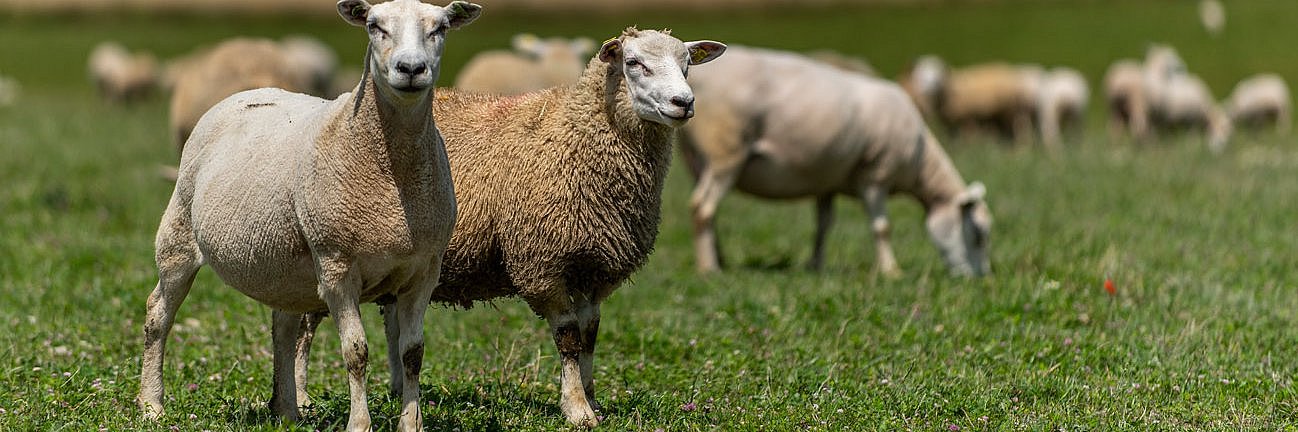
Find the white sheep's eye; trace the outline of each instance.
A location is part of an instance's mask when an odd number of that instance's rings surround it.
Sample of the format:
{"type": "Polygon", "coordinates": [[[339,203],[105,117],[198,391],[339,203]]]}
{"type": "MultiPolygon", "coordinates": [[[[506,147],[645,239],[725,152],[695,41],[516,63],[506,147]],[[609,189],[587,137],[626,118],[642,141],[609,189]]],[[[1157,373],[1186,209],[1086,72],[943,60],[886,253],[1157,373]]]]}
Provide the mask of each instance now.
{"type": "Polygon", "coordinates": [[[625,60],[625,65],[628,67],[633,67],[637,66],[641,64],[637,59],[633,58],[629,58],[625,60]]]}
{"type": "Polygon", "coordinates": [[[445,26],[439,26],[434,29],[427,34],[427,39],[432,39],[443,34],[445,30],[445,26]]]}

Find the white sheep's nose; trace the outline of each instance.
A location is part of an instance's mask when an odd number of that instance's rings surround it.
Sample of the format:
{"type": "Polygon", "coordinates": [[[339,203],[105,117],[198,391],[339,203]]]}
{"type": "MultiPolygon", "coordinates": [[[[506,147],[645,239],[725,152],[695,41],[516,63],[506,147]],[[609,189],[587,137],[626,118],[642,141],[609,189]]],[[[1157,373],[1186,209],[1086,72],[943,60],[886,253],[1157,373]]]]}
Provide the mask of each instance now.
{"type": "Polygon", "coordinates": [[[398,61],[396,65],[396,70],[401,73],[412,76],[419,75],[427,71],[427,62],[423,61],[398,61]]]}
{"type": "Polygon", "coordinates": [[[670,102],[675,106],[684,109],[688,111],[692,110],[695,98],[691,95],[678,95],[670,98],[670,102]]]}

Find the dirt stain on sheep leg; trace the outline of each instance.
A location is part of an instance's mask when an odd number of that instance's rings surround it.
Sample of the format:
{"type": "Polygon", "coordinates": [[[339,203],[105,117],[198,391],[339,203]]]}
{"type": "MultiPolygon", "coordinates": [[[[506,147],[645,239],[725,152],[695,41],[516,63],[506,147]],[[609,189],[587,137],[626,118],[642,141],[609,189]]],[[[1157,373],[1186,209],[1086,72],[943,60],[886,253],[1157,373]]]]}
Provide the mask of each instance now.
{"type": "Polygon", "coordinates": [[[402,356],[402,362],[405,369],[406,385],[418,385],[417,380],[420,369],[421,370],[424,351],[424,347],[422,343],[418,343],[406,349],[402,356]]]}

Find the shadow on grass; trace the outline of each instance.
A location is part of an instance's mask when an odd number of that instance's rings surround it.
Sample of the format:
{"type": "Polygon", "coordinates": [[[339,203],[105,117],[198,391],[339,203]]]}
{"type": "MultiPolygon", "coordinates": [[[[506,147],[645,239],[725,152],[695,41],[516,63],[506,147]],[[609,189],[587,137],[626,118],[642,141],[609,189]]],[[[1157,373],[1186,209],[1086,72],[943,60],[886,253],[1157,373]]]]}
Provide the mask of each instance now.
{"type": "MultiPolygon", "coordinates": [[[[509,430],[501,419],[522,412],[534,413],[540,417],[562,420],[562,414],[556,403],[539,400],[516,386],[503,386],[493,383],[482,386],[464,385],[450,388],[421,385],[422,414],[425,430],[489,431],[494,432],[509,430]]],[[[350,401],[347,393],[328,392],[313,397],[313,405],[302,409],[302,418],[296,425],[305,430],[340,430],[345,428],[348,418],[350,401]]],[[[384,389],[370,389],[369,406],[373,431],[398,430],[400,411],[400,399],[392,396],[384,389]]],[[[231,422],[259,425],[273,425],[280,421],[264,403],[230,414],[231,422]]]]}

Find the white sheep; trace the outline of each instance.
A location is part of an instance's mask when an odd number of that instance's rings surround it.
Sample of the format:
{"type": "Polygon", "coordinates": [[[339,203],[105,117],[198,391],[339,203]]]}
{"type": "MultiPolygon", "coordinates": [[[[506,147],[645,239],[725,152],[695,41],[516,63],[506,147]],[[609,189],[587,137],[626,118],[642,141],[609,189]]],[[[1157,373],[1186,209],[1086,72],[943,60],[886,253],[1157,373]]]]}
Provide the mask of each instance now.
{"type": "Polygon", "coordinates": [[[1226,23],[1226,14],[1223,4],[1218,0],[1200,0],[1198,11],[1201,24],[1210,35],[1215,36],[1221,33],[1226,23]]]}
{"type": "Polygon", "coordinates": [[[448,159],[432,115],[433,92],[447,31],[472,22],[482,10],[477,5],[456,1],[443,8],[409,0],[396,0],[371,6],[363,0],[340,0],[336,7],[346,22],[368,29],[370,45],[365,59],[370,78],[362,79],[355,92],[330,101],[277,89],[261,89],[238,93],[216,105],[199,121],[182,155],[178,181],[157,233],[156,258],[160,278],[147,304],[139,403],[148,417],[157,418],[163,411],[162,365],[168,332],[200,266],[209,265],[223,281],[274,310],[274,391],[269,405],[274,412],[289,419],[299,416],[294,353],[304,314],[328,311],[337,321],[350,389],[349,431],[370,429],[366,397],[367,344],[359,315],[360,302],[396,302],[390,327],[401,358],[401,431],[421,430],[418,380],[423,354],[423,315],[437,283],[443,252],[454,224],[456,210],[448,159]]]}
{"type": "Polygon", "coordinates": [[[1047,146],[1058,146],[1064,129],[1079,130],[1084,128],[1084,118],[1089,100],[1089,87],[1085,78],[1078,70],[1065,67],[1055,67],[1041,75],[1041,84],[1039,90],[1038,114],[1037,119],[1042,140],[1047,146]]]}
{"type": "Polygon", "coordinates": [[[1236,126],[1260,126],[1267,123],[1274,123],[1277,133],[1287,134],[1291,128],[1291,100],[1289,88],[1283,78],[1274,73],[1263,73],[1241,80],[1235,87],[1230,96],[1223,104],[1228,115],[1236,126]]]}
{"type": "Polygon", "coordinates": [[[988,247],[991,218],[981,184],[967,185],[904,91],[892,82],[841,71],[795,54],[757,48],[731,47],[725,57],[689,76],[698,98],[697,115],[680,136],[682,152],[699,179],[691,197],[698,271],[708,272],[720,269],[714,221],[719,201],[732,188],[766,199],[816,198],[817,224],[811,267],[821,266],[825,237],[831,223],[833,198],[842,193],[864,202],[874,235],[878,268],[888,276],[901,273],[892,251],[885,201],[896,192],[916,198],[926,210],[926,227],[949,269],[956,274],[983,275],[990,271],[988,247]]]}
{"type": "Polygon", "coordinates": [[[158,67],[156,58],[152,55],[144,52],[132,53],[119,43],[112,41],[98,43],[91,53],[88,62],[88,72],[103,98],[111,102],[123,103],[134,101],[151,93],[158,82],[158,67]]]}
{"type": "Polygon", "coordinates": [[[1169,130],[1189,128],[1203,130],[1208,147],[1213,152],[1223,151],[1233,131],[1229,117],[1218,105],[1207,85],[1197,76],[1187,71],[1186,65],[1174,48],[1156,43],[1148,48],[1144,66],[1144,78],[1142,84],[1151,130],[1169,130]]]}
{"type": "Polygon", "coordinates": [[[234,38],[221,42],[212,48],[204,48],[173,66],[171,73],[177,73],[171,98],[169,114],[171,134],[179,154],[200,117],[216,104],[229,96],[244,90],[271,87],[283,89],[291,92],[306,93],[311,89],[312,83],[302,71],[293,68],[279,43],[268,39],[234,38]]]}
{"type": "Polygon", "coordinates": [[[843,70],[859,73],[866,76],[877,77],[879,75],[876,69],[866,60],[862,58],[854,56],[846,55],[836,51],[827,49],[822,49],[809,52],[807,56],[815,60],[825,63],[843,70]]]}
{"type": "Polygon", "coordinates": [[[1124,134],[1137,139],[1144,139],[1148,131],[1148,116],[1144,86],[1144,72],[1142,64],[1138,61],[1130,59],[1123,59],[1115,62],[1107,69],[1104,80],[1104,92],[1109,114],[1108,125],[1111,137],[1114,141],[1124,134]]]}
{"type": "MultiPolygon", "coordinates": [[[[661,196],[670,161],[673,132],[693,115],[693,94],[685,79],[685,70],[721,55],[726,46],[712,41],[683,42],[663,32],[630,28],[602,45],[576,84],[510,97],[439,89],[434,112],[446,143],[456,187],[459,216],[445,256],[441,282],[433,296],[434,302],[472,307],[473,302],[518,295],[548,323],[561,360],[560,407],[569,423],[590,427],[597,425],[593,357],[600,319],[600,304],[644,263],[652,250],[660,221],[661,196]]],[[[403,378],[394,375],[392,383],[397,387],[403,378]]],[[[396,353],[389,353],[389,362],[395,362],[396,353]]],[[[309,350],[309,334],[302,345],[309,350]]]]}
{"type": "Polygon", "coordinates": [[[474,56],[458,74],[454,85],[455,89],[501,95],[515,95],[560,85],[575,83],[581,75],[586,63],[587,55],[594,46],[591,40],[584,38],[569,39],[557,38],[542,39],[530,34],[518,34],[512,40],[514,52],[497,50],[483,52],[474,56]]]}

